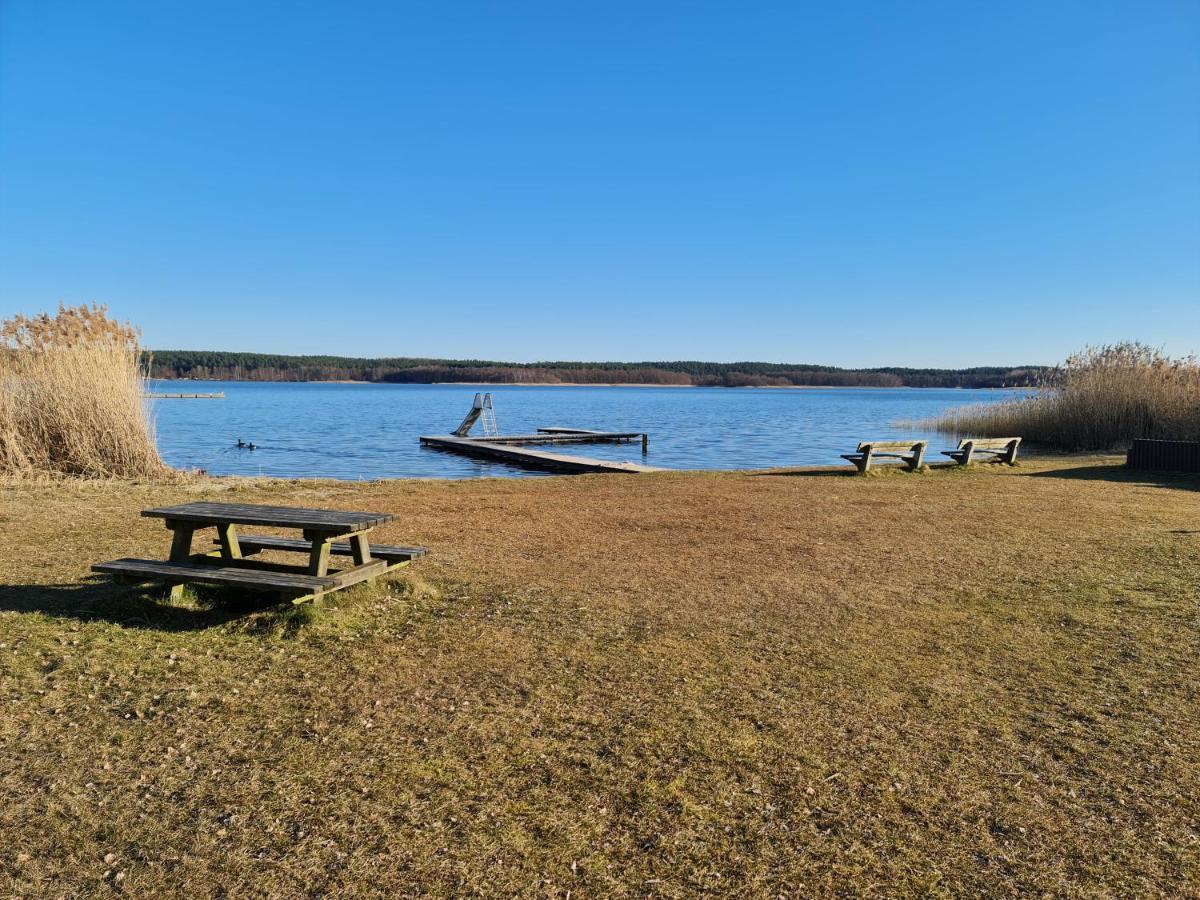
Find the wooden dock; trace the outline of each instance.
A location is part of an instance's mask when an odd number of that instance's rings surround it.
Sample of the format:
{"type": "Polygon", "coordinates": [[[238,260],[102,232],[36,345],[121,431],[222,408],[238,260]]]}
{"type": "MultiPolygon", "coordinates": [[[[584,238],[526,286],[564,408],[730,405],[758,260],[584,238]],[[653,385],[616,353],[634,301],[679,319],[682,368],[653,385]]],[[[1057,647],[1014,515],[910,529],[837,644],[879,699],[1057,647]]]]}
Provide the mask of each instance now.
{"type": "Polygon", "coordinates": [[[222,392],[214,393],[148,393],[144,396],[149,399],[224,399],[226,395],[222,392]]]}
{"type": "Polygon", "coordinates": [[[548,444],[581,443],[625,443],[641,440],[643,454],[647,451],[648,435],[641,432],[611,432],[555,426],[540,428],[533,434],[501,435],[497,429],[491,393],[476,393],[470,410],[453,434],[419,436],[421,444],[441,450],[494,460],[526,467],[546,469],[567,473],[619,473],[632,474],[662,471],[656,468],[630,462],[611,461],[549,452],[533,447],[548,444]],[[484,433],[482,438],[472,438],[468,434],[477,422],[482,422],[484,433]]]}
{"type": "Polygon", "coordinates": [[[630,462],[611,461],[550,452],[533,448],[527,445],[574,443],[623,442],[642,440],[645,447],[646,437],[643,433],[625,432],[601,432],[577,429],[539,429],[539,434],[492,436],[479,439],[452,435],[420,436],[420,443],[438,449],[530,467],[569,473],[613,473],[636,474],[664,471],[657,468],[630,462]]]}

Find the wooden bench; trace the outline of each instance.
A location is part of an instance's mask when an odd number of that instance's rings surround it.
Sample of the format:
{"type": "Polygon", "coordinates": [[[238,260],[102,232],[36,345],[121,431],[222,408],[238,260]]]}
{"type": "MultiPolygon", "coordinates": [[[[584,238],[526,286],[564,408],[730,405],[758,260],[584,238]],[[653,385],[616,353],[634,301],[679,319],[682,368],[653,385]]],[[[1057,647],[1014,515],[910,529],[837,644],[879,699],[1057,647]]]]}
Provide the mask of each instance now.
{"type": "MultiPolygon", "coordinates": [[[[251,555],[267,550],[308,553],[311,549],[311,540],[255,535],[239,535],[239,543],[243,555],[251,555]]],[[[428,550],[422,547],[412,547],[371,544],[369,548],[371,557],[375,559],[381,559],[393,564],[406,563],[427,554],[428,550]]],[[[349,542],[335,542],[330,544],[330,554],[334,556],[352,556],[354,551],[349,542]]],[[[214,539],[214,544],[220,545],[220,537],[214,539]]]]}
{"type": "Polygon", "coordinates": [[[223,567],[198,561],[177,562],[132,558],[124,558],[91,566],[93,571],[113,575],[127,583],[162,582],[170,584],[200,583],[276,592],[299,596],[324,592],[339,586],[336,578],[312,576],[298,573],[255,570],[238,567],[223,567]]]}
{"type": "Polygon", "coordinates": [[[172,584],[172,596],[178,596],[183,584],[199,583],[278,592],[298,603],[371,579],[406,565],[428,552],[421,547],[371,546],[368,532],[392,519],[391,514],[227,503],[194,502],[177,506],[145,510],[142,516],[161,518],[173,535],[169,560],[125,558],[95,565],[92,570],[116,576],[119,580],[139,582],[157,581],[172,584]],[[237,525],[300,529],[303,539],[238,534],[237,525]],[[293,565],[246,558],[266,550],[293,552],[307,556],[307,564],[293,565]],[[215,550],[192,552],[194,532],[207,528],[216,528],[215,550]],[[349,567],[331,569],[330,557],[351,557],[349,567]]]}
{"type": "Polygon", "coordinates": [[[874,441],[860,442],[855,454],[841,454],[842,458],[854,463],[860,473],[866,473],[870,470],[873,460],[880,458],[897,458],[903,460],[910,471],[916,471],[922,466],[928,442],[923,440],[917,441],[874,441]]]}
{"type": "Polygon", "coordinates": [[[950,457],[963,466],[969,465],[972,461],[973,454],[984,453],[995,457],[994,461],[1015,465],[1018,447],[1021,441],[1019,437],[1012,438],[972,438],[960,440],[957,449],[941,451],[942,455],[950,457]]]}

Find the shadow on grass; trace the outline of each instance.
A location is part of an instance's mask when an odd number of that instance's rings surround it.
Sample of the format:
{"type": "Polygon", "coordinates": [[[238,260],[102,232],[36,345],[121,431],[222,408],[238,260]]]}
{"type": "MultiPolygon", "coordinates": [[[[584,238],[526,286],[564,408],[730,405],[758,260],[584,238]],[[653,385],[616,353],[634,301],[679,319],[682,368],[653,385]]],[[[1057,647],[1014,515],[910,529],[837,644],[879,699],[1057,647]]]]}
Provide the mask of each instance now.
{"type": "Polygon", "coordinates": [[[1200,474],[1190,473],[1161,472],[1131,469],[1123,465],[1096,465],[1061,469],[1054,469],[1028,473],[1030,477],[1114,482],[1154,486],[1181,490],[1200,491],[1200,474]]]}
{"type": "Polygon", "coordinates": [[[824,477],[855,476],[859,474],[856,468],[832,467],[808,467],[792,469],[776,469],[755,471],[748,473],[751,477],[824,477]]]}
{"type": "Polygon", "coordinates": [[[129,627],[173,632],[199,630],[221,625],[257,612],[278,609],[281,616],[291,609],[291,604],[282,604],[270,594],[242,593],[201,588],[195,589],[191,600],[172,602],[164,588],[140,587],[115,584],[105,578],[77,583],[32,585],[0,585],[0,612],[38,613],[59,618],[71,618],[83,621],[107,621],[129,627]]]}
{"type": "MultiPolygon", "coordinates": [[[[753,477],[859,477],[863,475],[852,465],[842,466],[811,466],[783,469],[760,470],[748,473],[753,477]]],[[[892,474],[921,474],[911,472],[903,463],[877,462],[872,465],[869,475],[892,474]]],[[[956,463],[952,462],[933,461],[925,464],[922,468],[923,473],[933,470],[965,470],[956,463]]]]}

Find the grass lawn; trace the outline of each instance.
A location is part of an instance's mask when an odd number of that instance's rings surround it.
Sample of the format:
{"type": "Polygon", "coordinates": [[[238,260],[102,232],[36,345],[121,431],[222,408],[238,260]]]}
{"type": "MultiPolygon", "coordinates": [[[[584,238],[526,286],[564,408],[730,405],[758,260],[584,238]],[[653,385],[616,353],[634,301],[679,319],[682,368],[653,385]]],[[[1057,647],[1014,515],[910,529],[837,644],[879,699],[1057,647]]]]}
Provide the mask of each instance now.
{"type": "Polygon", "coordinates": [[[1031,459],[1022,465],[856,477],[813,474],[682,474],[498,480],[355,483],[201,479],[178,483],[0,482],[0,887],[14,897],[396,895],[660,896],[965,895],[1012,893],[1094,896],[1200,893],[1200,477],[1127,474],[1112,457],[1031,459]],[[90,579],[89,563],[128,555],[165,557],[168,533],[140,509],[199,498],[394,511],[379,541],[428,545],[433,554],[387,582],[349,592],[319,608],[263,608],[205,592],[174,606],[157,594],[90,579]]]}

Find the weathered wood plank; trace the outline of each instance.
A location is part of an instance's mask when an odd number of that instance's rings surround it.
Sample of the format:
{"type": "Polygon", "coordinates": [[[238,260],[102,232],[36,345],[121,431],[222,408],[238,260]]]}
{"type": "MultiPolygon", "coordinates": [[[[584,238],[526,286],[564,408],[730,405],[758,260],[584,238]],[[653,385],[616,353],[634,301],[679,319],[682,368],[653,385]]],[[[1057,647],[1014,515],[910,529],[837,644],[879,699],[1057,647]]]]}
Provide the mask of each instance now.
{"type": "Polygon", "coordinates": [[[327,536],[317,535],[311,539],[311,545],[308,568],[308,574],[320,577],[327,573],[330,555],[330,546],[333,540],[327,536]]]}
{"type": "Polygon", "coordinates": [[[393,520],[393,514],[247,504],[194,502],[175,506],[145,510],[140,514],[145,517],[156,517],[174,521],[200,523],[211,525],[226,523],[249,525],[302,528],[337,533],[368,529],[393,520]]]}
{"type": "Polygon", "coordinates": [[[291,602],[298,604],[316,600],[323,596],[364,581],[370,580],[384,574],[388,571],[388,565],[383,559],[378,559],[367,564],[338,572],[330,576],[338,582],[334,587],[318,590],[311,593],[295,597],[291,602]]]}
{"type": "Polygon", "coordinates": [[[863,452],[869,447],[877,454],[881,452],[914,452],[918,446],[927,446],[927,441],[902,440],[904,441],[862,441],[858,447],[858,452],[863,452]]]}
{"type": "Polygon", "coordinates": [[[352,536],[349,542],[351,546],[352,556],[353,561],[357,566],[361,566],[372,561],[368,538],[366,534],[361,534],[352,536]]]}
{"type": "Polygon", "coordinates": [[[195,529],[192,525],[185,523],[176,523],[168,521],[168,527],[172,529],[172,543],[169,555],[170,561],[181,562],[185,561],[190,557],[193,537],[195,529]]]}
{"type": "Polygon", "coordinates": [[[971,440],[977,449],[1004,450],[1014,441],[1019,442],[1021,438],[972,438],[971,440]]]}
{"type": "Polygon", "coordinates": [[[961,439],[956,450],[941,451],[941,454],[952,458],[960,465],[966,466],[972,462],[974,454],[983,453],[996,457],[995,461],[1011,464],[1015,464],[1021,438],[969,438],[961,439]]]}
{"type": "Polygon", "coordinates": [[[639,441],[644,435],[640,432],[557,432],[555,433],[544,433],[490,436],[485,438],[465,438],[474,441],[495,444],[552,444],[575,443],[621,443],[639,441]]]}
{"type": "Polygon", "coordinates": [[[339,589],[374,578],[386,573],[388,565],[383,559],[376,559],[364,564],[329,574],[329,577],[335,580],[335,589],[339,589]]]}
{"type": "Polygon", "coordinates": [[[869,472],[874,459],[881,457],[902,459],[909,470],[916,471],[922,467],[928,442],[923,440],[915,441],[861,441],[855,454],[841,454],[841,457],[853,463],[860,472],[865,474],[869,472]]]}
{"type": "MultiPolygon", "coordinates": [[[[266,550],[273,550],[309,553],[311,549],[311,542],[304,539],[254,535],[241,535],[240,544],[244,554],[251,554],[266,550]]],[[[407,562],[427,554],[428,550],[422,547],[370,544],[371,556],[391,562],[407,562]]],[[[352,556],[351,544],[347,542],[335,542],[330,545],[331,554],[337,556],[352,556]]]]}
{"type": "Polygon", "coordinates": [[[639,433],[624,432],[612,433],[589,429],[583,429],[552,426],[537,428],[538,433],[554,435],[592,435],[599,436],[602,441],[605,435],[610,434],[622,439],[629,435],[633,435],[632,439],[635,440],[640,437],[643,453],[648,452],[648,433],[643,432],[639,433]]]}
{"type": "Polygon", "coordinates": [[[93,565],[92,570],[96,572],[140,578],[145,581],[190,582],[226,585],[256,589],[301,592],[305,593],[330,589],[339,586],[336,577],[319,577],[298,573],[275,572],[237,567],[225,567],[197,562],[166,562],[155,560],[124,558],[93,565]]]}
{"type": "MultiPolygon", "coordinates": [[[[182,564],[187,563],[191,554],[191,549],[195,528],[191,523],[183,523],[167,519],[166,527],[172,530],[172,543],[169,555],[169,559],[173,562],[182,564]]],[[[170,596],[172,600],[180,600],[183,596],[183,584],[176,584],[171,587],[170,596]]]]}
{"type": "Polygon", "coordinates": [[[223,558],[227,560],[234,560],[243,558],[235,525],[227,523],[217,526],[218,538],[223,558]]]}
{"type": "Polygon", "coordinates": [[[214,393],[148,393],[144,395],[147,399],[224,399],[226,395],[222,392],[216,392],[214,393]]]}

